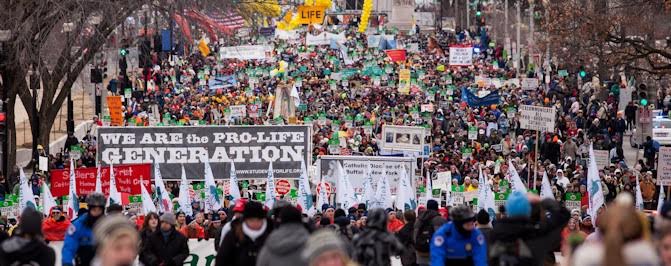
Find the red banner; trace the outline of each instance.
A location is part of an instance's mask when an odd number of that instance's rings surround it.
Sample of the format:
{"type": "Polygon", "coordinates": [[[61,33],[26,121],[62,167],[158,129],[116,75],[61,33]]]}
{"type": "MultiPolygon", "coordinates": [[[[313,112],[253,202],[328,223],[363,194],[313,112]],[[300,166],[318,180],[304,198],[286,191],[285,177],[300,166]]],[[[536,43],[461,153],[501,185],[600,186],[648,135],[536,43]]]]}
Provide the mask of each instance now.
{"type": "MultiPolygon", "coordinates": [[[[115,165],[114,170],[117,188],[118,192],[134,195],[142,194],[139,184],[142,179],[147,191],[151,193],[151,187],[152,169],[151,164],[130,164],[128,165],[115,165]]],[[[97,168],[79,168],[75,169],[75,176],[78,195],[87,195],[94,191],[96,182],[97,168]]],[[[51,170],[51,192],[54,197],[59,197],[68,195],[69,181],[69,176],[70,170],[68,169],[51,170]]],[[[101,168],[102,190],[105,195],[109,195],[109,166],[101,168]]]]}
{"type": "Polygon", "coordinates": [[[387,55],[392,61],[393,62],[404,61],[406,60],[406,50],[404,49],[397,49],[393,50],[385,50],[385,52],[387,55]]]}

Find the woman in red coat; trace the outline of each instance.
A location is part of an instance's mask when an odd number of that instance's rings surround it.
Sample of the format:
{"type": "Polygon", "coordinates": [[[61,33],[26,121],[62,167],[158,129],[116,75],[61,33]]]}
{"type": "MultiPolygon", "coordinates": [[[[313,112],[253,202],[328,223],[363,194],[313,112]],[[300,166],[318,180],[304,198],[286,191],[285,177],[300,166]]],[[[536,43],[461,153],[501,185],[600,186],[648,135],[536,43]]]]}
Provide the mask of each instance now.
{"type": "Polygon", "coordinates": [[[42,223],[42,227],[44,236],[46,241],[64,241],[65,234],[70,225],[70,222],[62,212],[62,209],[57,206],[51,208],[49,218],[45,219],[42,223]]]}

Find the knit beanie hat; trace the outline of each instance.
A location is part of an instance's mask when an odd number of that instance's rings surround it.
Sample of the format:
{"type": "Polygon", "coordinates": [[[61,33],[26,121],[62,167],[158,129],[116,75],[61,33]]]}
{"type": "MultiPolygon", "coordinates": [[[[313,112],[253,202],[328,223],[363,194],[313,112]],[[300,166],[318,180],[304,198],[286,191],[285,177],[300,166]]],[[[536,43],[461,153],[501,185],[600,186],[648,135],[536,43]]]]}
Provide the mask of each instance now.
{"type": "Polygon", "coordinates": [[[243,218],[259,218],[261,219],[266,218],[266,213],[261,203],[253,201],[248,201],[245,205],[243,213],[243,218]]]}
{"type": "Polygon", "coordinates": [[[526,195],[522,192],[516,191],[511,194],[508,199],[505,205],[508,217],[524,217],[529,218],[531,215],[531,206],[529,201],[526,195]]]}
{"type": "Polygon", "coordinates": [[[343,253],[343,254],[347,254],[347,249],[344,243],[339,236],[335,234],[332,230],[319,230],[311,235],[308,239],[305,245],[302,253],[302,257],[307,260],[309,264],[316,258],[320,255],[327,251],[337,250],[343,253]]]}
{"type": "Polygon", "coordinates": [[[426,205],[426,209],[430,210],[434,210],[437,211],[439,207],[438,202],[435,200],[428,200],[426,205]]]}
{"type": "Polygon", "coordinates": [[[291,206],[286,206],[281,209],[279,213],[280,223],[282,224],[297,223],[301,223],[302,221],[302,215],[300,211],[295,207],[291,206]]]}
{"type": "Polygon", "coordinates": [[[18,227],[21,234],[42,235],[42,219],[43,215],[39,212],[34,209],[29,207],[24,210],[20,218],[20,222],[18,227]]]}
{"type": "Polygon", "coordinates": [[[340,209],[335,210],[334,217],[335,218],[343,216],[346,216],[346,214],[344,210],[339,208],[340,209]]]}
{"type": "Polygon", "coordinates": [[[176,226],[176,218],[174,214],[172,213],[164,213],[164,214],[160,216],[160,221],[163,222],[167,223],[174,226],[175,224],[176,226]]]}

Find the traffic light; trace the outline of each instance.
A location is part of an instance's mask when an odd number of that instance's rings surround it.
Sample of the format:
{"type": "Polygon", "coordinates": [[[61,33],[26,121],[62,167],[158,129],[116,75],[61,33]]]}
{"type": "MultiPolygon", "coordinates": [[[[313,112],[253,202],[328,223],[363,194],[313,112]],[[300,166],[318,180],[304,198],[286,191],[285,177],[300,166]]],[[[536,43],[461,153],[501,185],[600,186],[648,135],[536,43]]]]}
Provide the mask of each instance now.
{"type": "Polygon", "coordinates": [[[645,107],[646,106],[648,105],[648,100],[644,98],[643,98],[639,100],[641,101],[640,102],[641,106],[645,107]]]}
{"type": "Polygon", "coordinates": [[[582,66],[581,66],[579,71],[579,75],[581,78],[585,78],[587,74],[587,72],[586,72],[584,67],[582,66]]]}
{"type": "MultiPolygon", "coordinates": [[[[649,103],[647,98],[647,92],[643,91],[639,92],[639,98],[640,98],[639,102],[642,107],[646,107],[648,104],[649,103]]],[[[642,87],[645,88],[645,86],[642,87]]],[[[640,84],[643,85],[645,84],[640,84]]]]}

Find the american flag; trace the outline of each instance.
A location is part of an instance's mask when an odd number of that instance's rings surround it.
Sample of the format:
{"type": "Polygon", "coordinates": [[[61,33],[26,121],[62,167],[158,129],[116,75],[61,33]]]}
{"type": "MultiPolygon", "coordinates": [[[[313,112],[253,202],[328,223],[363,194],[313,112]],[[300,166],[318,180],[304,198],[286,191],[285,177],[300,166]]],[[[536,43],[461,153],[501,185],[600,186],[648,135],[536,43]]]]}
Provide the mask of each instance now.
{"type": "Polygon", "coordinates": [[[233,30],[243,27],[245,22],[244,18],[236,12],[232,11],[227,11],[223,12],[219,11],[212,11],[207,13],[207,16],[214,20],[218,24],[228,29],[233,30]]]}

